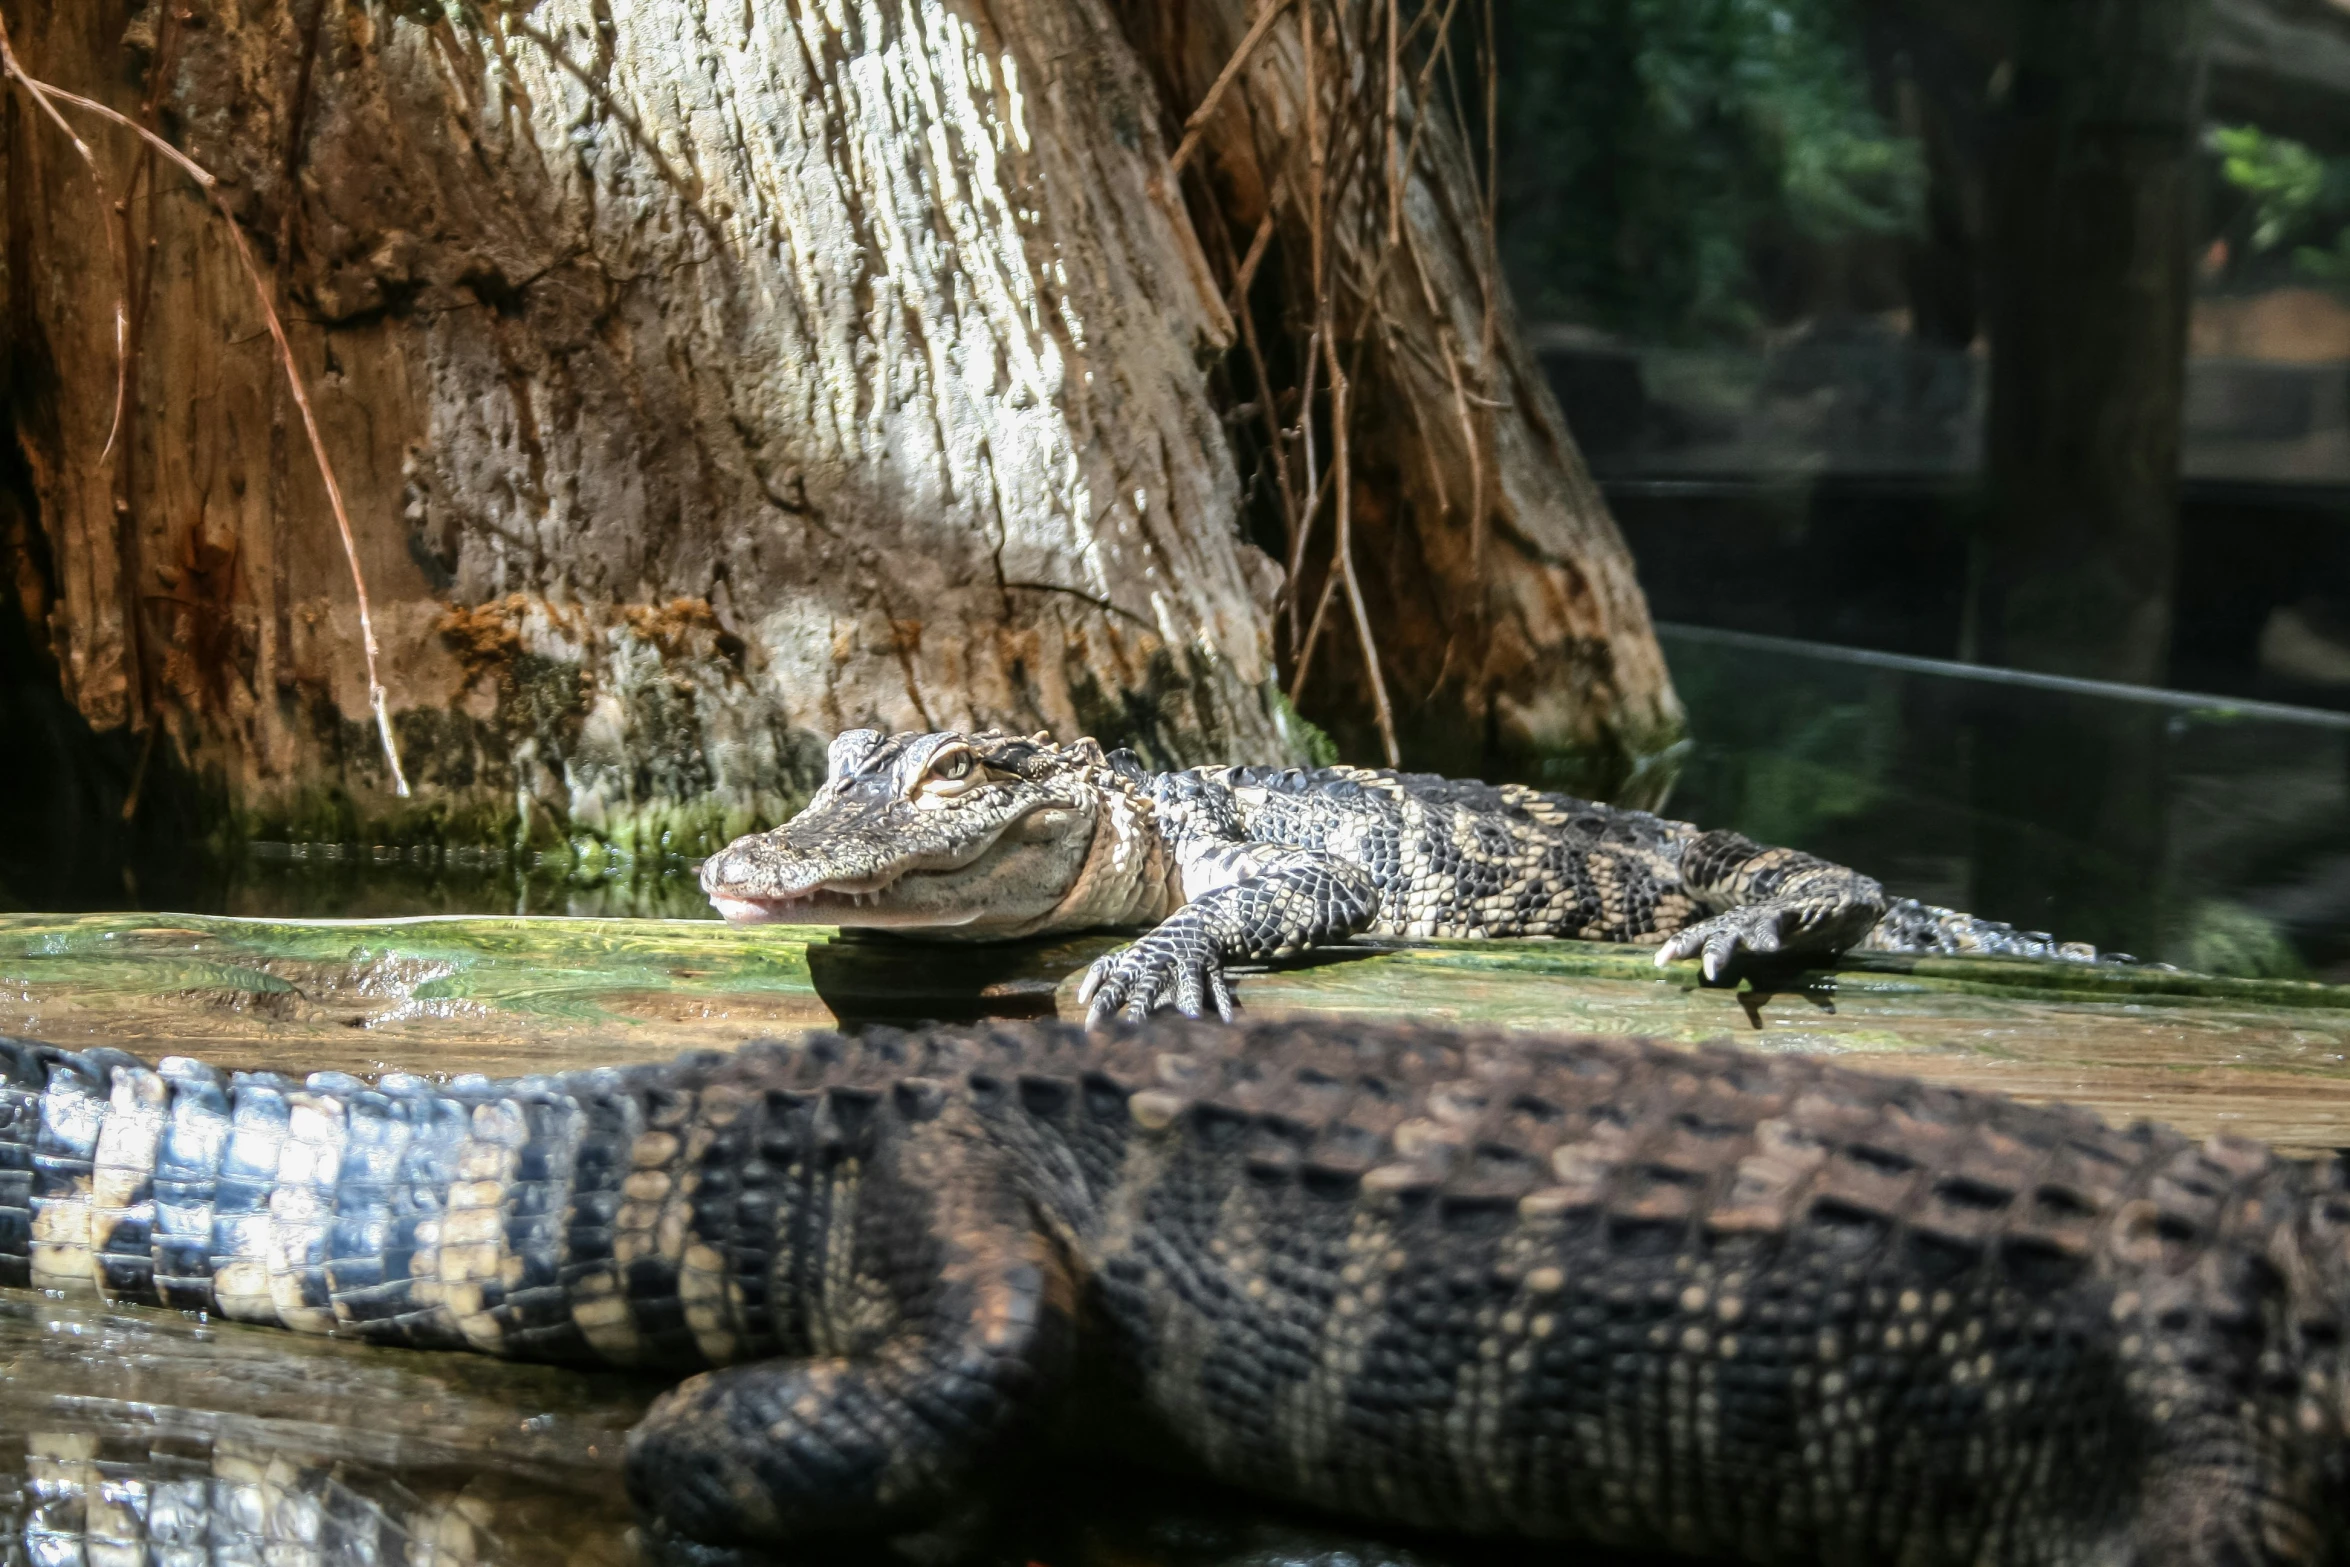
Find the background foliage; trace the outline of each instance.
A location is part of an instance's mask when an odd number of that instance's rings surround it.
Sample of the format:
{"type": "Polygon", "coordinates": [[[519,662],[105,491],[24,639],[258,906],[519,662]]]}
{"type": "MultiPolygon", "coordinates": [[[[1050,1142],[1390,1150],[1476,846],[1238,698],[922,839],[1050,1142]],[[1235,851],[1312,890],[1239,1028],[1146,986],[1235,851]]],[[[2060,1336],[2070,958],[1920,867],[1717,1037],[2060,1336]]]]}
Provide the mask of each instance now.
{"type": "Polygon", "coordinates": [[[1915,229],[1926,191],[1923,159],[1915,140],[1893,132],[1870,101],[1852,0],[1508,0],[1503,18],[1502,145],[1520,152],[1502,167],[1504,254],[1531,318],[1566,319],[1655,341],[1736,340],[1760,326],[1752,258],[1757,239],[1774,236],[1816,242],[1915,229]]]}
{"type": "Polygon", "coordinates": [[[2275,272],[2281,262],[2300,278],[2335,284],[2350,284],[2350,158],[2327,158],[2300,142],[2250,125],[2213,125],[2205,143],[2219,161],[2221,237],[2234,250],[2241,246],[2244,258],[2231,269],[2239,274],[2275,272]]]}

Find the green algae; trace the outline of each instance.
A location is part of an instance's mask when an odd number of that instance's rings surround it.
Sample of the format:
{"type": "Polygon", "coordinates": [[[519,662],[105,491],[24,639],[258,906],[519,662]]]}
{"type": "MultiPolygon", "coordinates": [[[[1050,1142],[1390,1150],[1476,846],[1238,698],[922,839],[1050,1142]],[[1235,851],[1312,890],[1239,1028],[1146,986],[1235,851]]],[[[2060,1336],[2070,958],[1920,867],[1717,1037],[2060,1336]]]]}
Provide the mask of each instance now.
{"type": "MultiPolygon", "coordinates": [[[[1004,944],[926,944],[819,928],[737,928],[706,920],[620,920],[522,916],[268,921],[214,915],[0,916],[0,1029],[58,1040],[210,1055],[228,1064],[287,1070],[537,1071],[623,1062],[810,1028],[989,1017],[1077,1016],[1076,977],[1119,938],[1107,935],[1004,944]]],[[[1692,964],[1658,970],[1646,949],[1565,941],[1363,942],[1236,974],[1239,1002],[1255,1017],[1339,1015],[1498,1027],[1644,1034],[1685,1042],[1729,1037],[1766,1049],[1828,1053],[1921,1075],[2085,1101],[2113,1113],[2262,1136],[2296,1148],[2350,1144],[2350,988],[2294,980],[2223,978],[2158,969],[1856,953],[1834,969],[1788,970],[1722,986],[1702,984],[1692,964]]]]}

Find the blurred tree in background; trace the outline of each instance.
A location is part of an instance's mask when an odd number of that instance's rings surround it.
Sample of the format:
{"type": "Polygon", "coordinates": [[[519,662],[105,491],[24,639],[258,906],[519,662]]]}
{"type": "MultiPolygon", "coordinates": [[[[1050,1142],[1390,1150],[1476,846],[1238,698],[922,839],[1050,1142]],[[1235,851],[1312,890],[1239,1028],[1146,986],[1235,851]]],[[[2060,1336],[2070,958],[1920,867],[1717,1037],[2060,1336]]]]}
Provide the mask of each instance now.
{"type": "Polygon", "coordinates": [[[1659,342],[1749,336],[1765,319],[1758,305],[1757,250],[1912,233],[1922,220],[1926,166],[1917,140],[1892,129],[1873,101],[1861,55],[1860,10],[1849,0],[1508,0],[1501,10],[1504,71],[1500,130],[1504,256],[1534,316],[1566,319],[1659,342]]]}

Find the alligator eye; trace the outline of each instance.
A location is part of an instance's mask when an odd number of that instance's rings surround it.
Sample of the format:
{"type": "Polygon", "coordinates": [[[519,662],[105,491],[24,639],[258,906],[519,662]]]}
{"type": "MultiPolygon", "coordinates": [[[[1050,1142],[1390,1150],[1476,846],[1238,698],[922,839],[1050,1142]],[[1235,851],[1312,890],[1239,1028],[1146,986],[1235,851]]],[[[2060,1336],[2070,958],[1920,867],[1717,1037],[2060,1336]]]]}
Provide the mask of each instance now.
{"type": "Polygon", "coordinates": [[[909,794],[914,803],[944,804],[981,789],[991,776],[970,750],[962,748],[943,751],[933,759],[909,794]]]}

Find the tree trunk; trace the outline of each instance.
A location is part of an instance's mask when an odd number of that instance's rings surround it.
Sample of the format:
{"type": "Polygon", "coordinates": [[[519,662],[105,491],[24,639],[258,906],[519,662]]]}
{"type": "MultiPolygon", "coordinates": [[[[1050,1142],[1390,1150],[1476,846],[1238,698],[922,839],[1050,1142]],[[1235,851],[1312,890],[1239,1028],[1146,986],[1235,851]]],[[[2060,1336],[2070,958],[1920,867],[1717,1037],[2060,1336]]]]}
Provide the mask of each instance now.
{"type": "Polygon", "coordinates": [[[1995,126],[1986,291],[1993,356],[1987,451],[1992,507],[1984,532],[1984,573],[1975,629],[1989,661],[2095,678],[2158,684],[2165,677],[2174,582],[2186,326],[2192,279],[2195,155],[2209,0],[2031,0],[2018,13],[2016,45],[1995,126]]]}
{"type": "MultiPolygon", "coordinates": [[[[1413,0],[1300,0],[1264,31],[1201,131],[1202,147],[1186,173],[1195,213],[1227,280],[1263,231],[1268,244],[1249,300],[1268,375],[1260,385],[1242,353],[1230,361],[1250,402],[1291,408],[1311,384],[1332,385],[1327,356],[1308,384],[1301,349],[1317,324],[1342,345],[1352,427],[1345,448],[1324,414],[1318,451],[1293,438],[1262,460],[1324,503],[1301,529],[1296,503],[1264,530],[1298,570],[1277,633],[1288,678],[1305,657],[1304,705],[1356,755],[1378,749],[1378,701],[1388,701],[1402,752],[1455,772],[1540,778],[1590,793],[1649,803],[1663,794],[1682,720],[1626,549],[1515,319],[1482,197],[1483,151],[1472,152],[1445,101],[1482,120],[1475,10],[1413,0]],[[1378,683],[1339,602],[1318,642],[1309,628],[1331,582],[1341,507],[1383,678],[1378,683]],[[1434,62],[1427,42],[1458,16],[1434,62]],[[1313,64],[1300,14],[1313,19],[1313,64]]],[[[1113,0],[1170,103],[1170,136],[1201,105],[1273,0],[1113,0]]]]}
{"type": "MultiPolygon", "coordinates": [[[[623,849],[695,849],[790,809],[843,726],[990,725],[1092,733],[1168,762],[1294,758],[1307,748],[1274,684],[1277,566],[1236,535],[1241,483],[1203,370],[1233,345],[1232,325],[1184,208],[1153,182],[1167,162],[1155,88],[1099,0],[832,0],[721,8],[682,0],[395,0],[0,0],[29,71],[146,120],[220,178],[281,310],[353,519],[413,802],[397,802],[371,730],[356,598],[321,481],[228,232],[186,179],[95,120],[76,119],[128,216],[130,408],[112,448],[114,284],[102,203],[66,139],[15,89],[5,112],[6,326],[22,507],[37,523],[15,575],[65,691],[93,727],[152,729],[248,831],[605,841],[623,849]]],[[[1570,509],[1525,495],[1506,548],[1540,553],[1567,606],[1511,655],[1524,670],[1504,712],[1525,734],[1631,735],[1650,751],[1677,715],[1612,532],[1560,530],[1552,516],[1597,514],[1585,484],[1570,509]],[[1573,708],[1585,670],[1599,706],[1573,708]]],[[[1495,481],[1502,497],[1576,471],[1549,454],[1495,481]]],[[[1503,414],[1501,439],[1571,451],[1557,426],[1503,414]]]]}

